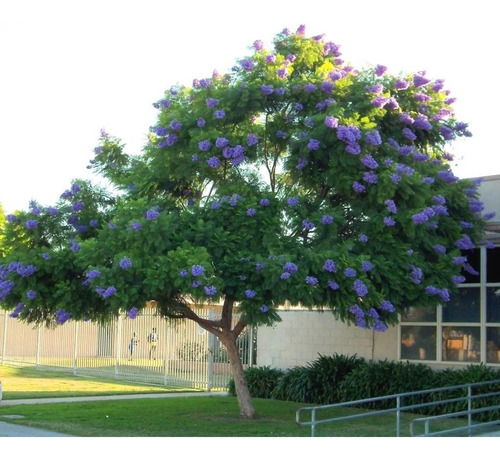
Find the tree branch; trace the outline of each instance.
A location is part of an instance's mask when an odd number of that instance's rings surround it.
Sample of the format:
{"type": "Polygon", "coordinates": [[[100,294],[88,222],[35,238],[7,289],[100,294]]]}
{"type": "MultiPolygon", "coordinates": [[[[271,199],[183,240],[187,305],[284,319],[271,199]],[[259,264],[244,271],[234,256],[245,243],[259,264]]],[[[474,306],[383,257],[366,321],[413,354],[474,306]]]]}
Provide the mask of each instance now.
{"type": "Polygon", "coordinates": [[[239,336],[244,329],[248,324],[247,322],[242,319],[240,319],[236,324],[232,331],[235,337],[235,338],[239,336]]]}
{"type": "Polygon", "coordinates": [[[184,317],[193,321],[200,325],[204,329],[220,338],[222,334],[221,329],[223,323],[219,320],[217,321],[213,320],[209,320],[201,318],[188,307],[180,311],[184,317]]]}

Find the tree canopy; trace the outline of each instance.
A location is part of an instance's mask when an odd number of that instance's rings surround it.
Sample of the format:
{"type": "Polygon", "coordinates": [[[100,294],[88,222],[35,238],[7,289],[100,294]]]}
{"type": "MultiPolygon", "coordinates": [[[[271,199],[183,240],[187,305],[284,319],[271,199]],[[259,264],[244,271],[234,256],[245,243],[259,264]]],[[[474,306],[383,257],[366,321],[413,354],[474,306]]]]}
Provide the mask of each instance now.
{"type": "Polygon", "coordinates": [[[321,36],[307,37],[303,25],[295,33],[285,30],[276,36],[271,50],[256,40],[249,53],[228,72],[170,88],[155,105],[159,115],[141,155],[126,154],[121,140],[103,131],[90,166],[114,186],[110,192],[76,180],[54,207],[45,208],[33,201],[29,211],[9,216],[4,238],[7,246],[15,247],[0,267],[0,299],[3,306],[25,321],[63,322],[69,318],[100,320],[127,309],[132,319],[147,301],[154,300],[163,316],[191,318],[222,338],[226,318],[237,312],[241,319],[231,333],[234,338],[247,324],[270,324],[278,320],[277,308],[284,303],[329,309],[341,320],[378,331],[385,330],[405,307],[435,305],[448,301],[457,284],[464,281],[463,269],[472,270],[462,252],[472,248],[481,240],[485,216],[477,195],[477,182],[455,178],[450,166],[453,157],[445,150],[454,138],[470,135],[466,124],[455,119],[452,98],[441,80],[430,80],[425,73],[391,76],[383,65],[359,70],[342,61],[339,46],[321,36]],[[216,322],[202,321],[188,306],[192,303],[224,303],[223,319],[216,322]]]}

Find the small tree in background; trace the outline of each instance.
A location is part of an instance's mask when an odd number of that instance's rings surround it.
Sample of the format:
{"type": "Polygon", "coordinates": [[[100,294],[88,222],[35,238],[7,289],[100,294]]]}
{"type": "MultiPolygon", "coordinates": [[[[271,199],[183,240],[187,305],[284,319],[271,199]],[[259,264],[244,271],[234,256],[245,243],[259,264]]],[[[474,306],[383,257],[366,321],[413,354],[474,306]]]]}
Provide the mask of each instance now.
{"type": "Polygon", "coordinates": [[[445,146],[456,137],[468,136],[467,125],[455,120],[451,98],[440,80],[432,81],[423,73],[391,77],[383,66],[358,71],[341,61],[339,47],[320,36],[307,38],[302,25],[295,34],[285,30],[276,36],[273,50],[267,50],[259,40],[254,43],[251,56],[241,59],[230,72],[194,81],[191,87],[172,87],[156,105],[158,116],[142,155],[126,155],[120,140],[103,131],[91,167],[115,186],[114,196],[76,180],[54,208],[43,208],[32,202],[30,210],[8,218],[5,245],[14,248],[0,268],[2,305],[25,322],[63,322],[69,319],[105,320],[126,309],[132,319],[148,300],[155,300],[162,316],[190,319],[217,336],[228,351],[242,418],[255,416],[235,341],[247,325],[269,325],[279,320],[276,308],[287,300],[293,305],[329,309],[342,321],[383,332],[404,307],[437,305],[449,300],[449,295],[463,279],[460,271],[471,268],[460,251],[472,248],[480,239],[483,227],[482,204],[477,200],[476,183],[453,176],[445,146]],[[189,304],[222,303],[221,319],[211,320],[198,317],[189,304]],[[233,327],[234,314],[240,318],[233,327]]]}

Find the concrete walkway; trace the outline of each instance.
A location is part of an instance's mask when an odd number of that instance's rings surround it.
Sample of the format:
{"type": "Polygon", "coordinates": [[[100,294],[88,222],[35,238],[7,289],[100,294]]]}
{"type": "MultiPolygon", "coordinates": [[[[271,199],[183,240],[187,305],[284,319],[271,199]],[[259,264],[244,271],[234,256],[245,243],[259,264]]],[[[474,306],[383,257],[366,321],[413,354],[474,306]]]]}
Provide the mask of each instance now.
{"type": "Polygon", "coordinates": [[[25,405],[57,403],[78,402],[113,401],[136,399],[158,398],[181,397],[222,396],[228,396],[225,392],[178,392],[174,393],[152,394],[109,395],[101,396],[70,397],[9,400],[4,400],[0,405],[0,437],[73,437],[69,435],[15,424],[6,422],[1,420],[11,418],[16,418],[16,415],[2,415],[2,407],[21,405],[25,405]]]}

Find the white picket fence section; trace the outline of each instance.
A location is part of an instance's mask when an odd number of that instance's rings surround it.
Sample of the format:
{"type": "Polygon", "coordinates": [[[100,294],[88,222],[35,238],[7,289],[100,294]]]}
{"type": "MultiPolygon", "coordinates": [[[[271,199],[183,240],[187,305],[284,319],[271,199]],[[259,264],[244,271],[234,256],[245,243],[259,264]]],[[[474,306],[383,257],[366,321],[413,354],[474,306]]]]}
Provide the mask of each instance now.
{"type": "MultiPolygon", "coordinates": [[[[69,372],[77,376],[93,376],[149,384],[209,390],[225,390],[231,377],[227,354],[217,337],[203,329],[191,320],[172,320],[161,318],[154,309],[145,308],[134,320],[122,315],[106,325],[91,322],[71,321],[48,329],[45,325],[35,326],[29,325],[9,316],[7,312],[0,312],[0,363],[8,365],[33,366],[40,370],[55,370],[69,372]],[[157,347],[153,350],[147,338],[154,328],[158,337],[157,347]],[[137,343],[131,350],[130,344],[135,332],[137,343]]],[[[248,326],[238,340],[240,352],[245,368],[255,364],[256,344],[256,330],[248,326]]],[[[194,310],[201,318],[214,319],[221,313],[215,308],[194,310]]]]}

